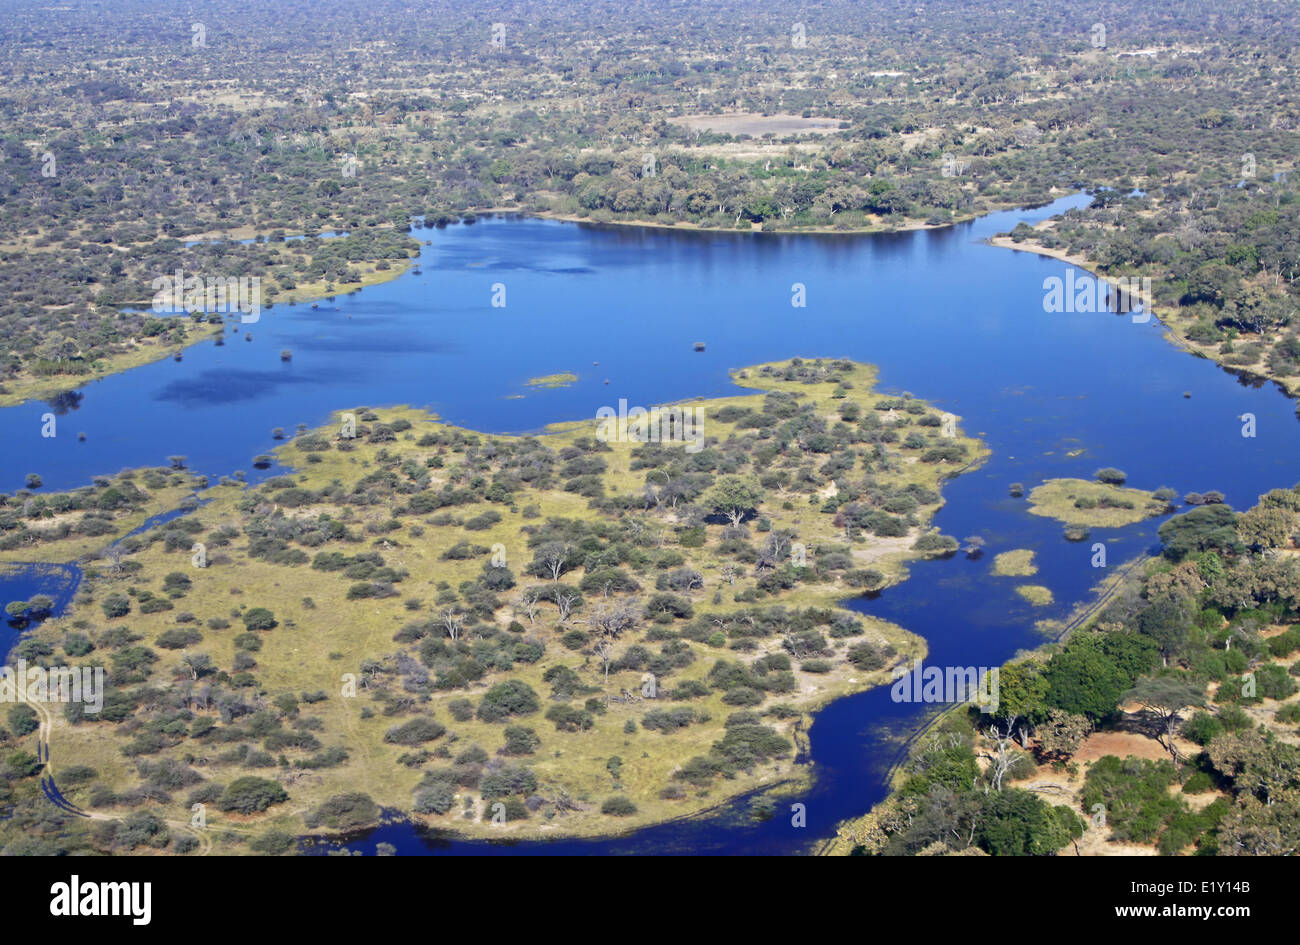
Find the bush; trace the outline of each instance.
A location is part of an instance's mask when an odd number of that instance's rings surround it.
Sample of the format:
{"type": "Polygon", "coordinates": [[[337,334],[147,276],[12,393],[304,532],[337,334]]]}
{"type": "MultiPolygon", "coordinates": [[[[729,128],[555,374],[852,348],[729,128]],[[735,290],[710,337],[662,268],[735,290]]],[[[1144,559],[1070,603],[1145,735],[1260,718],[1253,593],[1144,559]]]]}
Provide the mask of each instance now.
{"type": "Polygon", "coordinates": [[[438,738],[446,732],[446,727],[429,717],[418,717],[391,728],[385,733],[384,741],[391,744],[408,745],[421,744],[438,738]]]}
{"type": "Polygon", "coordinates": [[[740,686],[727,690],[721,700],[728,705],[741,706],[753,706],[761,704],[765,698],[762,693],[752,688],[744,686],[740,686]]]}
{"type": "Polygon", "coordinates": [[[268,609],[261,607],[250,608],[243,616],[242,619],[246,629],[250,631],[269,630],[274,628],[277,624],[274,614],[268,609]]]}
{"type": "Polygon", "coordinates": [[[1224,727],[1221,721],[1211,713],[1203,711],[1198,711],[1181,727],[1182,734],[1191,741],[1200,745],[1206,745],[1214,738],[1223,733],[1224,727]]]}
{"type": "Polygon", "coordinates": [[[851,569],[843,573],[843,578],[846,583],[853,587],[870,591],[879,589],[885,582],[885,576],[880,572],[873,569],[851,569]]]}
{"type": "Polygon", "coordinates": [[[426,813],[446,814],[453,805],[455,797],[455,790],[450,784],[443,782],[436,782],[429,787],[418,790],[415,796],[414,810],[418,813],[426,813]]]}
{"type": "Polygon", "coordinates": [[[601,813],[612,816],[629,816],[637,813],[637,806],[630,800],[621,794],[606,799],[602,804],[601,813]]]}
{"type": "Polygon", "coordinates": [[[641,720],[642,727],[651,730],[656,730],[663,734],[669,733],[685,727],[697,720],[696,711],[687,707],[676,707],[669,709],[657,709],[649,711],[641,720]]]}
{"type": "Polygon", "coordinates": [[[106,618],[111,619],[126,616],[130,611],[130,602],[128,598],[121,594],[114,593],[107,596],[101,606],[106,618]]]}
{"type": "Polygon", "coordinates": [[[847,659],[857,668],[864,671],[871,671],[880,669],[885,666],[888,654],[880,647],[868,641],[850,646],[846,653],[847,659]]]}
{"type": "Polygon", "coordinates": [[[448,704],[448,710],[454,720],[458,722],[466,722],[473,718],[474,710],[472,703],[467,699],[459,698],[450,701],[448,704]]]}
{"type": "Polygon", "coordinates": [[[37,714],[30,706],[19,704],[11,707],[7,716],[10,730],[16,737],[21,737],[37,730],[40,724],[37,714]]]}
{"type": "Polygon", "coordinates": [[[536,693],[531,687],[519,680],[510,680],[491,686],[480,703],[476,714],[480,721],[497,722],[512,716],[529,714],[539,710],[540,704],[536,693]]]}
{"type": "Polygon", "coordinates": [[[484,775],[479,789],[484,798],[494,798],[512,795],[525,795],[535,793],[537,789],[536,777],[530,769],[520,766],[505,765],[501,768],[484,775]]]}
{"type": "Polygon", "coordinates": [[[534,753],[541,743],[539,738],[533,729],[520,726],[507,726],[504,731],[505,737],[504,753],[508,755],[526,755],[534,753]]]}
{"type": "Polygon", "coordinates": [[[561,705],[553,705],[545,714],[546,719],[553,722],[558,731],[575,732],[590,729],[594,723],[594,717],[589,713],[571,706],[561,705]]]}
{"type": "Polygon", "coordinates": [[[1067,844],[1072,836],[1081,836],[1082,829],[1079,818],[1066,808],[1050,806],[1033,793],[1018,789],[1008,789],[985,796],[976,833],[976,844],[993,856],[1049,855],[1067,844]]]}
{"type": "Polygon", "coordinates": [[[235,780],[225,789],[216,804],[221,811],[249,814],[265,811],[271,805],[288,800],[288,795],[277,782],[254,776],[245,776],[235,780]]]}
{"type": "Polygon", "coordinates": [[[249,841],[249,849],[257,853],[267,855],[279,855],[285,853],[294,846],[295,838],[289,833],[276,829],[271,829],[249,841]]]}
{"type": "Polygon", "coordinates": [[[199,631],[185,627],[175,627],[165,631],[156,638],[155,643],[160,647],[167,649],[182,649],[202,641],[203,637],[199,631]]]}
{"type": "Polygon", "coordinates": [[[1109,755],[1096,761],[1088,771],[1081,799],[1082,808],[1089,811],[1097,804],[1104,805],[1113,836],[1121,840],[1142,843],[1152,842],[1172,817],[1182,810],[1185,802],[1167,791],[1177,778],[1172,762],[1164,759],[1153,761],[1135,758],[1122,759],[1109,755]]]}
{"type": "Polygon", "coordinates": [[[379,818],[380,807],[366,794],[358,792],[334,795],[323,803],[320,807],[304,816],[304,822],[311,828],[323,826],[336,830],[350,830],[373,823],[379,818]]]}
{"type": "Polygon", "coordinates": [[[517,797],[509,796],[503,799],[495,801],[490,805],[493,819],[499,817],[506,822],[528,819],[528,809],[525,803],[517,797]]]}

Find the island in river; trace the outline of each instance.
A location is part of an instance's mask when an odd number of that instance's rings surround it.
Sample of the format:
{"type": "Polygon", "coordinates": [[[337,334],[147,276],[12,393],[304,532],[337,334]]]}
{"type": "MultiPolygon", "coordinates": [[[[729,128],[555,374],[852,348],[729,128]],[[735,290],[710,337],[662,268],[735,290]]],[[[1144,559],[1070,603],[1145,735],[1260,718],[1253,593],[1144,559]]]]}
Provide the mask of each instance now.
{"type": "MultiPolygon", "coordinates": [[[[11,561],[37,546],[47,560],[63,542],[83,555],[87,517],[111,550],[83,558],[86,579],[70,611],[40,624],[15,650],[30,661],[107,666],[110,684],[101,713],[51,712],[17,743],[34,754],[40,738],[52,759],[45,770],[71,805],[151,833],[160,849],[192,848],[191,811],[202,804],[204,849],[272,851],[307,831],[342,831],[376,822],[382,809],[474,837],[613,833],[707,809],[738,793],[795,786],[814,774],[798,761],[811,711],[835,698],[889,681],[891,667],[924,656],[925,642],[894,624],[839,608],[838,601],[898,582],[909,559],[954,553],[958,543],[929,529],[943,481],[985,458],[985,447],[920,399],[876,392],[874,368],[844,360],[792,360],[733,372],[735,382],[758,392],[558,426],[535,438],[477,434],[406,407],[344,410],[333,427],[298,435],[277,450],[287,473],[251,487],[230,478],[206,489],[198,510],[123,538],[156,497],[190,484],[184,470],[144,471],[141,494],[107,479],[72,502],[49,496],[41,506],[63,509],[55,526],[27,519],[12,499],[6,512],[27,536],[2,554],[11,561]]],[[[102,823],[86,848],[130,850],[102,823]]]]}

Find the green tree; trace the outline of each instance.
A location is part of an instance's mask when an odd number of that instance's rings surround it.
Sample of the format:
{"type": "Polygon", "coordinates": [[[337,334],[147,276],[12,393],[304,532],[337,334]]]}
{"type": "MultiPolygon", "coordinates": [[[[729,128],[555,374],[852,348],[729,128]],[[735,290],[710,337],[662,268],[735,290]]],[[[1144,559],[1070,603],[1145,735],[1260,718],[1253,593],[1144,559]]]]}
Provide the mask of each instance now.
{"type": "Polygon", "coordinates": [[[763,489],[753,477],[730,474],[726,474],[718,478],[714,485],[704,496],[705,505],[716,513],[726,515],[730,520],[733,527],[738,527],[746,515],[757,508],[763,498],[763,489]]]}
{"type": "Polygon", "coordinates": [[[280,803],[288,799],[288,795],[279,783],[267,779],[254,776],[243,776],[228,784],[217,801],[218,808],[223,811],[248,814],[264,811],[273,804],[280,803]]]}
{"type": "Polygon", "coordinates": [[[1067,809],[1053,807],[1031,792],[1015,788],[987,794],[976,831],[976,842],[986,853],[997,856],[1052,855],[1082,833],[1082,827],[1077,816],[1067,809]]]}
{"type": "Polygon", "coordinates": [[[255,607],[249,609],[242,617],[246,629],[250,631],[272,629],[278,624],[272,611],[263,607],[255,607]]]}
{"type": "Polygon", "coordinates": [[[1180,676],[1142,678],[1123,697],[1125,702],[1138,702],[1157,719],[1160,726],[1160,739],[1177,763],[1179,758],[1175,737],[1181,721],[1180,714],[1184,709],[1203,706],[1205,702],[1204,687],[1180,676]]]}

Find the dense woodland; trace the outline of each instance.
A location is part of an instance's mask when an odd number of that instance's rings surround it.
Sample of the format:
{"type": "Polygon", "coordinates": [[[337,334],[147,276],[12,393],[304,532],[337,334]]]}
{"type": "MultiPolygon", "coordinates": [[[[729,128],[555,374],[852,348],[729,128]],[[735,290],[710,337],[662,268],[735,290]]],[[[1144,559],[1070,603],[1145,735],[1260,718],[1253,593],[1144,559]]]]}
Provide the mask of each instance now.
{"type": "Polygon", "coordinates": [[[1165,550],[1086,627],[1061,643],[1001,667],[999,710],[988,715],[954,710],[924,736],[910,756],[896,794],[852,830],[857,853],[1036,855],[1071,852],[1088,827],[1112,841],[1153,846],[1163,855],[1295,855],[1300,849],[1300,750],[1295,746],[1300,705],[1288,700],[1299,691],[1300,658],[1300,487],[1272,491],[1242,514],[1219,502],[1201,506],[1166,521],[1158,531],[1165,550]],[[1090,735],[1136,731],[1162,745],[1168,758],[1105,755],[1084,769],[1072,759],[1090,735]],[[1044,775],[1066,777],[1068,789],[1056,795],[1044,790],[1044,775]]]}
{"type": "MultiPolygon", "coordinates": [[[[1086,209],[1072,210],[1037,230],[1021,224],[1012,235],[1013,241],[1067,252],[1111,277],[1150,277],[1155,311],[1173,332],[1198,352],[1244,374],[1274,378],[1294,392],[1300,376],[1300,232],[1297,228],[1297,186],[1292,170],[1276,170],[1264,179],[1224,180],[1224,168],[1234,168],[1232,155],[1219,155],[1218,164],[1201,167],[1186,180],[1172,180],[1148,192],[1101,192],[1086,209]]],[[[1271,168],[1290,167],[1287,161],[1271,161],[1271,168]]]]}

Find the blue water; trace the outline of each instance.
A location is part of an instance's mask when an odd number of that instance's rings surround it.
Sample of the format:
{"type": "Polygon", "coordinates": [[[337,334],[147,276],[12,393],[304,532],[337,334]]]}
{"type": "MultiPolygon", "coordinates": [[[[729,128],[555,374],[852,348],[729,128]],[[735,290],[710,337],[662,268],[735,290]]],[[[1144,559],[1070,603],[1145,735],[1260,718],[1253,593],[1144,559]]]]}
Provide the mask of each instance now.
{"type": "Polygon", "coordinates": [[[39,594],[45,594],[54,600],[49,616],[60,615],[71,602],[82,577],[81,569],[74,564],[29,564],[16,566],[0,565],[0,656],[6,655],[23,635],[50,617],[20,621],[9,619],[3,614],[3,606],[11,601],[28,600],[39,594]]]}
{"type": "MultiPolygon", "coordinates": [[[[963,429],[985,438],[994,453],[986,465],[947,484],[936,524],[948,535],[985,537],[987,554],[915,564],[909,581],[850,606],[901,624],[929,641],[931,663],[989,667],[1043,641],[1033,621],[1063,616],[1117,565],[1154,546],[1159,519],[1119,530],[1095,530],[1087,543],[1066,543],[1058,523],[1031,516],[1007,488],[1117,465],[1135,487],[1222,492],[1238,507],[1300,478],[1300,447],[1294,405],[1272,385],[1243,380],[1166,342],[1160,325],[1117,314],[1046,314],[1043,278],[1065,275],[1066,263],[981,244],[986,237],[1088,202],[1079,194],[1040,209],[1000,213],[945,230],[866,236],[695,233],[500,219],[442,229],[420,229],[422,272],[311,308],[276,306],[253,325],[231,324],[224,348],[208,342],[187,350],[184,362],[163,361],[87,385],[76,405],[64,403],[57,438],[40,438],[42,403],[0,410],[0,438],[30,444],[21,461],[5,461],[0,483],[18,489],[26,472],[40,472],[49,489],[81,485],[92,475],[188,455],[190,468],[215,476],[246,469],[252,482],[276,472],[252,470],[251,458],[274,448],[271,428],[323,424],[333,410],[401,403],[428,407],[455,424],[495,432],[531,431],[557,419],[592,417],[598,407],[735,393],[727,369],[796,355],[848,357],[878,365],[883,389],[912,392],[962,417],[963,429]],[[1031,547],[1057,604],[1033,609],[1012,592],[1017,581],[989,575],[995,553],[1031,547]],[[534,392],[526,379],[563,370],[580,375],[572,387],[534,392]],[[1091,567],[1094,541],[1106,541],[1110,569],[1091,567]],[[806,286],[807,308],[791,307],[792,284],[806,286]],[[1257,437],[1241,437],[1244,413],[1255,414],[1257,437]],[[506,288],[505,308],[490,305],[497,282],[506,288]]],[[[369,853],[383,840],[405,853],[799,852],[884,796],[883,776],[903,735],[917,727],[926,707],[894,704],[883,688],[837,701],[818,715],[809,735],[817,783],[797,801],[807,806],[807,827],[792,828],[788,812],[756,825],[736,803],[714,816],[662,825],[619,839],[500,845],[422,837],[406,824],[383,827],[352,845],[369,853]]]]}

